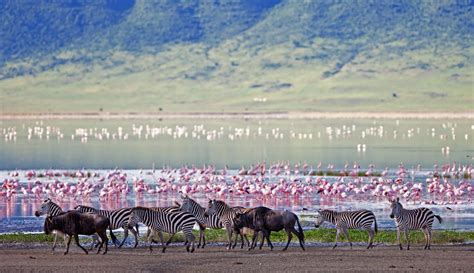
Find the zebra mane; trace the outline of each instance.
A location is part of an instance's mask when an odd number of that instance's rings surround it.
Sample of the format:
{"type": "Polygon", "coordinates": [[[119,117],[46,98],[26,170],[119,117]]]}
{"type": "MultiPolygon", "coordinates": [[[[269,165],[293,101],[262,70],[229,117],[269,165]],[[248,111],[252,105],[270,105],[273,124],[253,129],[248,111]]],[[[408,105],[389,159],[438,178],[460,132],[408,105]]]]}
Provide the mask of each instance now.
{"type": "Polygon", "coordinates": [[[218,207],[223,207],[227,209],[230,209],[230,206],[225,203],[224,201],[220,200],[216,200],[214,199],[213,201],[217,208],[218,207]]]}
{"type": "Polygon", "coordinates": [[[77,209],[81,208],[87,210],[95,211],[99,211],[100,210],[89,206],[81,205],[79,205],[74,208],[77,209]]]}
{"type": "Polygon", "coordinates": [[[338,213],[337,211],[329,210],[320,210],[319,213],[323,216],[325,220],[330,222],[334,224],[335,222],[336,216],[338,213]]]}

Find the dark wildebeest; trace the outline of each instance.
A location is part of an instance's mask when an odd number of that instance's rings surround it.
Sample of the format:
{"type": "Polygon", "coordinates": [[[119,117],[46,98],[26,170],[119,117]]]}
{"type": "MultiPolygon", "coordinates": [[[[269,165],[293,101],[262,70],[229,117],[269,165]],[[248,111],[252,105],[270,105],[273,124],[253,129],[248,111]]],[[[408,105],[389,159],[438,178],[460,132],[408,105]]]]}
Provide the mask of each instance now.
{"type": "Polygon", "coordinates": [[[48,216],[45,221],[44,228],[45,233],[49,234],[56,230],[68,235],[69,237],[66,251],[64,255],[68,254],[69,248],[71,241],[73,235],[77,245],[88,255],[88,251],[80,245],[78,235],[91,235],[97,233],[101,239],[101,243],[97,252],[98,255],[105,242],[105,250],[103,254],[106,254],[108,249],[108,239],[106,233],[107,228],[110,227],[110,222],[108,218],[104,216],[94,214],[82,213],[72,210],[74,211],[69,211],[56,216],[48,216]]]}
{"type": "Polygon", "coordinates": [[[258,232],[262,232],[263,234],[262,240],[260,246],[261,250],[265,237],[270,248],[273,249],[273,246],[270,240],[270,235],[271,231],[279,231],[283,229],[287,232],[288,240],[286,245],[283,250],[284,251],[287,249],[292,238],[292,232],[298,237],[300,245],[304,251],[304,234],[298,218],[295,214],[287,210],[274,210],[261,206],[262,207],[257,207],[245,213],[238,213],[236,218],[234,221],[234,228],[247,227],[253,229],[255,232],[252,241],[251,249],[255,248],[258,232]],[[298,224],[298,230],[295,229],[295,224],[298,224]]]}

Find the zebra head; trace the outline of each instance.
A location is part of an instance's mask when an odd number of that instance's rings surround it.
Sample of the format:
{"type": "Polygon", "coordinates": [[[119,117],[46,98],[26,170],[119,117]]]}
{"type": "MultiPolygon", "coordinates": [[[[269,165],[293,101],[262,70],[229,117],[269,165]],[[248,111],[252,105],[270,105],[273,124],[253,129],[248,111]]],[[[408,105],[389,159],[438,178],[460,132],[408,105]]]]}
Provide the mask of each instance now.
{"type": "Polygon", "coordinates": [[[193,210],[193,206],[195,202],[195,201],[190,198],[189,197],[185,195],[181,195],[182,203],[180,206],[180,210],[188,212],[192,212],[193,210]]]}
{"type": "Polygon", "coordinates": [[[399,201],[399,199],[398,196],[396,200],[394,200],[390,201],[391,212],[390,217],[392,219],[401,214],[401,211],[403,208],[402,204],[399,201]]]}
{"type": "Polygon", "coordinates": [[[206,216],[215,214],[217,211],[216,207],[217,203],[218,202],[214,199],[212,200],[210,199],[208,203],[208,206],[205,212],[205,214],[206,216]]]}
{"type": "Polygon", "coordinates": [[[325,221],[325,219],[321,213],[321,210],[319,210],[316,212],[315,219],[315,227],[318,228],[322,225],[321,224],[325,221]]]}
{"type": "Polygon", "coordinates": [[[35,216],[38,217],[42,215],[48,215],[52,214],[53,208],[58,207],[59,207],[58,205],[53,202],[52,201],[49,197],[48,199],[44,200],[39,209],[35,211],[35,216]]]}

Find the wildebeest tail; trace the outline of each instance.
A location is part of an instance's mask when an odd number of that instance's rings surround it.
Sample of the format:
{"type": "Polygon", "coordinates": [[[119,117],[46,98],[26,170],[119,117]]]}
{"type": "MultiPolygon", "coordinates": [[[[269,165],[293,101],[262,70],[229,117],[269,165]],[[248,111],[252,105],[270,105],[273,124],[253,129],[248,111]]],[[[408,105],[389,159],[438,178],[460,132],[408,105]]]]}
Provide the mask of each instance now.
{"type": "Polygon", "coordinates": [[[441,216],[437,215],[434,215],[438,220],[440,224],[442,223],[442,219],[441,216]]]}
{"type": "Polygon", "coordinates": [[[374,218],[374,230],[376,234],[378,232],[377,221],[375,217],[374,218]]]}
{"type": "Polygon", "coordinates": [[[296,221],[298,226],[298,230],[301,236],[303,244],[305,242],[304,239],[304,233],[301,225],[299,220],[297,216],[295,214],[296,218],[296,221]]]}
{"type": "Polygon", "coordinates": [[[119,243],[118,239],[117,238],[114,234],[110,225],[109,224],[110,235],[112,240],[115,245],[118,245],[119,243]]]}

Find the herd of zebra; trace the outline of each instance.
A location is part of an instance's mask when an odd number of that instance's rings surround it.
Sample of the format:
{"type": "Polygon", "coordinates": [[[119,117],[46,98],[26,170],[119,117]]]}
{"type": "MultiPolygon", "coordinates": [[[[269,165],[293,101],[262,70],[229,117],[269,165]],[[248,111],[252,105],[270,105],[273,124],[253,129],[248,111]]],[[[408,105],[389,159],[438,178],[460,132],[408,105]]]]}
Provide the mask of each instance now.
{"type": "MultiPolygon", "coordinates": [[[[206,208],[187,196],[181,195],[182,202],[168,207],[137,207],[112,210],[101,210],[79,204],[74,209],[75,213],[99,215],[108,219],[108,226],[113,243],[119,248],[122,247],[128,236],[130,231],[135,238],[134,248],[138,246],[139,240],[138,223],[142,223],[148,227],[146,238],[152,253],[152,243],[157,243],[154,239],[157,232],[164,252],[174,236],[178,232],[184,232],[186,249],[189,253],[195,251],[195,237],[192,232],[196,223],[199,228],[199,241],[196,248],[204,247],[206,243],[205,232],[206,228],[215,229],[220,229],[224,228],[227,232],[228,241],[226,246],[229,250],[235,247],[240,236],[242,249],[247,242],[249,250],[255,248],[259,235],[261,239],[260,250],[266,238],[269,247],[274,248],[269,239],[271,231],[285,230],[288,236],[286,247],[282,250],[286,250],[292,238],[292,233],[296,235],[303,250],[305,250],[304,241],[304,234],[297,215],[286,210],[274,210],[264,207],[249,208],[228,206],[224,201],[216,200],[210,200],[206,208]],[[120,243],[113,233],[114,229],[124,229],[123,239],[120,243]],[[166,243],[163,239],[163,232],[171,235],[166,243]],[[252,243],[246,238],[252,233],[252,243]],[[235,242],[231,241],[235,233],[235,242]],[[299,229],[294,229],[296,224],[299,229]]],[[[334,248],[336,248],[341,231],[349,242],[352,250],[352,244],[348,233],[348,229],[362,229],[367,231],[369,236],[367,249],[373,247],[374,236],[377,231],[377,222],[374,214],[368,210],[349,211],[339,212],[328,210],[317,210],[315,224],[316,228],[326,221],[335,225],[337,232],[334,248]]],[[[400,240],[401,231],[404,233],[408,250],[410,246],[408,235],[408,230],[421,229],[425,236],[425,249],[430,249],[432,225],[435,217],[441,223],[442,219],[428,208],[404,209],[398,198],[390,201],[391,211],[390,217],[394,219],[397,229],[397,241],[399,248],[403,249],[400,240]]],[[[46,215],[45,228],[47,221],[68,213],[63,211],[61,207],[48,198],[41,205],[35,213],[36,216],[46,215]]],[[[69,237],[68,249],[71,236],[76,237],[76,243],[80,246],[76,234],[55,229],[53,252],[56,246],[58,236],[63,232],[65,242],[69,237]]],[[[92,247],[101,243],[98,236],[94,234],[92,247]]]]}

